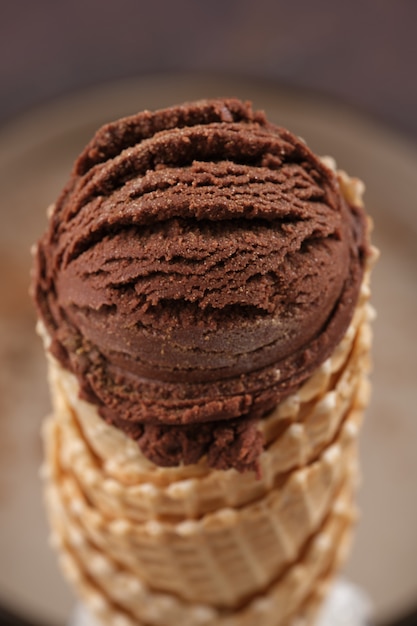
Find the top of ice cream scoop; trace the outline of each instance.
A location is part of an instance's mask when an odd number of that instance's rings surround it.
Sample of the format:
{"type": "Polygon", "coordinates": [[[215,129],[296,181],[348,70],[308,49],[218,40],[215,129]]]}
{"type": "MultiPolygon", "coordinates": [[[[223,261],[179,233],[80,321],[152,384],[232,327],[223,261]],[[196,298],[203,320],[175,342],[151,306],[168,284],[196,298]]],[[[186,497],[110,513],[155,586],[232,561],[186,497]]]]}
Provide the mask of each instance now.
{"type": "Polygon", "coordinates": [[[136,439],[146,455],[160,465],[194,462],[207,453],[209,465],[217,467],[253,468],[262,445],[254,422],[304,381],[330,354],[347,328],[356,303],[366,251],[365,220],[361,208],[349,205],[341,194],[335,175],[294,134],[268,123],[263,113],[253,111],[249,104],[232,99],[193,102],[152,113],[147,111],[102,127],[76,161],[71,178],[53,209],[48,230],[37,248],[34,287],[37,308],[51,339],[51,352],[78,377],[83,396],[98,404],[101,415],[136,439]]]}

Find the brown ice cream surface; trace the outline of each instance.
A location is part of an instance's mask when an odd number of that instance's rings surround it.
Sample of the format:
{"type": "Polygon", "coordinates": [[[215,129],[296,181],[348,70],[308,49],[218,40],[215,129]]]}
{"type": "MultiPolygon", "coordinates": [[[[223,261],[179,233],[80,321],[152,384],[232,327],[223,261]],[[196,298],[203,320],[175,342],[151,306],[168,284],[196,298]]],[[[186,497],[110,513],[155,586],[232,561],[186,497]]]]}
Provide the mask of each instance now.
{"type": "Polygon", "coordinates": [[[356,304],[367,250],[365,219],[361,208],[349,205],[341,194],[336,177],[301,141],[288,131],[268,123],[264,115],[236,99],[195,102],[151,113],[147,111],[102,127],[77,160],[70,179],[56,204],[46,233],[37,248],[33,287],[38,311],[51,339],[51,353],[78,378],[82,396],[97,405],[102,417],[135,439],[147,457],[161,466],[194,463],[205,455],[210,466],[218,468],[255,469],[263,444],[256,422],[303,382],[327,359],[346,331],[356,304]]]}

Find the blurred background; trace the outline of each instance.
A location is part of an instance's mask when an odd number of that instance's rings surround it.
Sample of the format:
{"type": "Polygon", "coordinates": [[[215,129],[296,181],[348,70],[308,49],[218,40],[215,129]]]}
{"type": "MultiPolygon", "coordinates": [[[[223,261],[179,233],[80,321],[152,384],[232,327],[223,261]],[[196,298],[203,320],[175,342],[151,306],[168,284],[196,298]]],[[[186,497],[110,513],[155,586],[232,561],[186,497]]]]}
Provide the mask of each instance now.
{"type": "Polygon", "coordinates": [[[378,312],[375,347],[374,399],[363,434],[363,487],[361,493],[362,517],[346,575],[367,591],[374,606],[376,624],[412,624],[417,601],[417,424],[416,410],[417,228],[417,0],[291,0],[169,0],[146,3],[141,0],[0,0],[0,276],[4,290],[0,302],[0,606],[0,624],[12,623],[11,612],[43,626],[63,625],[74,600],[61,579],[53,556],[49,550],[37,471],[41,461],[40,422],[49,407],[42,350],[34,332],[35,321],[28,293],[30,259],[29,248],[45,227],[45,207],[55,199],[78,152],[101,122],[142,109],[170,105],[185,99],[231,94],[253,101],[257,108],[264,108],[273,120],[304,136],[315,151],[332,153],[344,168],[367,181],[367,206],[376,223],[375,241],[383,253],[374,278],[374,302],[378,312]]]}
{"type": "Polygon", "coordinates": [[[0,72],[1,84],[0,121],[6,123],[8,118],[63,94],[106,81],[156,72],[190,71],[224,73],[267,79],[283,84],[313,89],[342,99],[395,126],[405,133],[417,136],[417,82],[415,76],[417,6],[415,0],[351,0],[347,2],[335,2],[331,0],[221,0],[199,1],[185,0],[144,2],[140,0],[76,0],[57,2],[53,0],[2,0],[0,4],[0,72]]]}

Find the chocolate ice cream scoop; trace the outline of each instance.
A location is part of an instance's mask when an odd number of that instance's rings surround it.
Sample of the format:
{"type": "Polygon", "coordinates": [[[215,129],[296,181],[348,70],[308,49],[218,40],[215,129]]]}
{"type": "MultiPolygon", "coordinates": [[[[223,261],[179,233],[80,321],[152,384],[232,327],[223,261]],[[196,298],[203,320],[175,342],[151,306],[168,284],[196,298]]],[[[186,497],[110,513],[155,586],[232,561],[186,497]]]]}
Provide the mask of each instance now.
{"type": "Polygon", "coordinates": [[[197,462],[205,454],[211,467],[253,469],[263,445],[255,422],[302,383],[329,356],[342,337],[355,309],[367,250],[365,219],[360,207],[350,206],[341,194],[335,175],[292,133],[268,123],[263,113],[254,112],[248,103],[227,99],[195,102],[153,113],[145,112],[102,127],[78,159],[69,182],[55,205],[48,229],[37,249],[34,286],[37,307],[51,340],[51,353],[78,377],[83,397],[98,405],[101,416],[137,440],[144,454],[159,465],[197,462]]]}

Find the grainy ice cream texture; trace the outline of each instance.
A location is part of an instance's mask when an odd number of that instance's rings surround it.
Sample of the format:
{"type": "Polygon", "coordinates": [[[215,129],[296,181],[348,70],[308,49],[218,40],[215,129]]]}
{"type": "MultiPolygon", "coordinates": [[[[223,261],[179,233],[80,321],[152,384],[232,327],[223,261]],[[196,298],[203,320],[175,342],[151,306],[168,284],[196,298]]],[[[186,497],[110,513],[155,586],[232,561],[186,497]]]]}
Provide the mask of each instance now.
{"type": "Polygon", "coordinates": [[[368,252],[366,222],[362,207],[350,205],[341,193],[336,175],[294,134],[268,122],[263,112],[254,112],[250,104],[232,98],[199,101],[154,112],[146,111],[103,126],[79,156],[68,182],[54,206],[47,230],[36,249],[33,289],[38,312],[50,341],[50,351],[60,364],[78,378],[81,397],[96,405],[102,418],[136,440],[144,455],[159,466],[196,463],[204,456],[209,466],[220,469],[256,470],[263,443],[257,424],[276,404],[295,391],[333,351],[349,325],[356,304],[368,252]]]}

